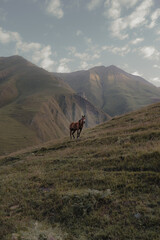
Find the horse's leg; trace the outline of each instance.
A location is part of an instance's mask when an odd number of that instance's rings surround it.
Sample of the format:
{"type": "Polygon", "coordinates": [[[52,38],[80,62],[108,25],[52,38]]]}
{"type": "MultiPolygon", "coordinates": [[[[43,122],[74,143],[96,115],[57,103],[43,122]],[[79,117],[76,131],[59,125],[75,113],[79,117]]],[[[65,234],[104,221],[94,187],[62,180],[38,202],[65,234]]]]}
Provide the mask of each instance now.
{"type": "Polygon", "coordinates": [[[80,128],[78,137],[80,137],[80,136],[82,129],[81,130],[80,128]]]}
{"type": "Polygon", "coordinates": [[[73,130],[72,135],[74,139],[75,139],[75,138],[74,134],[76,130],[73,130]]]}
{"type": "Polygon", "coordinates": [[[72,130],[70,128],[70,139],[72,139],[72,130]]]}
{"type": "Polygon", "coordinates": [[[77,130],[77,140],[79,137],[79,130],[77,130]]]}

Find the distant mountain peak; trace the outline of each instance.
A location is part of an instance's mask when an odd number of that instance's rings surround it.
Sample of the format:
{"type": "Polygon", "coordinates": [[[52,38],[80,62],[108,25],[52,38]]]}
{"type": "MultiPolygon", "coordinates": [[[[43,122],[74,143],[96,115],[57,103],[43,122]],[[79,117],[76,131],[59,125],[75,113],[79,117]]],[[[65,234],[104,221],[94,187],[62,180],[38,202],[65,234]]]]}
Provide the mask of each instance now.
{"type": "Polygon", "coordinates": [[[23,60],[28,61],[26,59],[21,56],[17,55],[13,55],[13,56],[4,57],[0,57],[1,59],[9,61],[7,60],[23,60]]]}
{"type": "Polygon", "coordinates": [[[105,68],[108,70],[116,71],[121,72],[119,71],[123,72],[121,71],[125,72],[123,70],[118,67],[114,65],[111,65],[105,68]]]}
{"type": "Polygon", "coordinates": [[[96,66],[84,72],[80,71],[73,74],[72,73],[65,75],[66,74],[61,75],[64,81],[68,83],[76,92],[80,92],[84,94],[90,102],[91,102],[97,107],[104,111],[108,114],[112,116],[123,114],[137,109],[146,105],[148,105],[160,100],[160,93],[159,89],[141,77],[135,76],[125,71],[114,65],[106,66],[96,66]]]}
{"type": "Polygon", "coordinates": [[[91,71],[96,71],[100,73],[101,71],[101,73],[105,72],[109,70],[115,72],[125,72],[123,70],[118,67],[114,65],[111,65],[106,67],[103,65],[101,66],[96,66],[88,70],[91,71]]]}
{"type": "Polygon", "coordinates": [[[105,70],[107,68],[103,65],[99,66],[96,66],[88,70],[93,70],[100,69],[105,70]]]}

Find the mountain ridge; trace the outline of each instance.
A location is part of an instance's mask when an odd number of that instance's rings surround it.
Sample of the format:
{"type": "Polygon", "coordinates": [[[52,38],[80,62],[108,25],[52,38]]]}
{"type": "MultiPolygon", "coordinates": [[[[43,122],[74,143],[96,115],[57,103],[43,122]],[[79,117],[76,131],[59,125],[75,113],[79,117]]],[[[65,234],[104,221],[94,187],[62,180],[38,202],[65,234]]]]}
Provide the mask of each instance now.
{"type": "Polygon", "coordinates": [[[130,74],[119,68],[113,65],[107,67],[101,66],[94,67],[88,70],[77,71],[70,73],[52,73],[55,75],[60,77],[67,83],[75,90],[77,94],[84,96],[97,107],[101,109],[105,112],[112,116],[123,114],[137,109],[144,106],[151,104],[155,102],[160,101],[160,93],[159,88],[156,87],[143,78],[130,74]]]}
{"type": "Polygon", "coordinates": [[[43,69],[38,67],[22,57],[16,56],[4,57],[0,58],[0,115],[1,121],[0,130],[2,133],[0,137],[0,142],[1,146],[0,150],[0,154],[8,151],[12,151],[17,148],[22,147],[22,148],[28,145],[34,145],[38,143],[51,140],[51,139],[63,137],[69,132],[69,123],[73,121],[78,121],[81,117],[84,114],[88,115],[86,125],[88,127],[94,126],[98,123],[105,121],[110,118],[107,114],[92,105],[88,100],[77,97],[75,91],[70,86],[57,76],[55,76],[43,69]]]}

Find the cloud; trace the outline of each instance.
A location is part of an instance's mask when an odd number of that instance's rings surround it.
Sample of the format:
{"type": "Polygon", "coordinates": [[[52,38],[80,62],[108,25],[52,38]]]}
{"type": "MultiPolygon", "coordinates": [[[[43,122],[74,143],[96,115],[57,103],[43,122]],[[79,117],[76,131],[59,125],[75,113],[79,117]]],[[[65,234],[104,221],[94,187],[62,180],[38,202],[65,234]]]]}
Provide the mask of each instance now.
{"type": "Polygon", "coordinates": [[[0,27],[0,42],[3,44],[7,44],[11,42],[14,42],[21,41],[21,37],[20,37],[19,33],[10,31],[6,31],[0,27]]]}
{"type": "MultiPolygon", "coordinates": [[[[116,37],[122,40],[126,39],[129,36],[127,32],[128,29],[138,28],[143,26],[146,25],[146,27],[148,22],[146,17],[150,14],[151,8],[153,5],[153,0],[143,0],[143,2],[136,7],[128,16],[121,16],[121,12],[123,8],[129,8],[131,9],[138,1],[121,0],[119,2],[118,0],[112,1],[107,0],[105,3],[105,8],[106,9],[104,13],[105,16],[112,19],[110,27],[110,30],[112,34],[112,36],[116,37]],[[106,7],[109,3],[111,8],[107,9],[106,7]]],[[[156,14],[156,18],[157,16],[159,14],[156,14]]]]}
{"type": "Polygon", "coordinates": [[[34,63],[37,64],[42,67],[49,71],[51,71],[53,70],[54,62],[51,58],[52,53],[51,48],[48,44],[48,46],[41,45],[40,43],[34,42],[29,42],[29,43],[24,41],[18,32],[6,31],[0,27],[0,43],[1,43],[5,45],[12,43],[16,44],[15,45],[15,53],[20,55],[24,55],[28,53],[31,55],[31,58],[34,63]]]}
{"type": "MultiPolygon", "coordinates": [[[[84,33],[80,31],[79,30],[77,36],[81,36],[82,40],[85,44],[86,48],[82,53],[82,51],[78,51],[76,47],[75,46],[71,46],[67,48],[68,54],[74,58],[79,59],[79,60],[83,66],[83,70],[87,62],[92,62],[100,58],[101,56],[101,51],[99,46],[95,44],[94,44],[92,39],[84,35],[84,33]]],[[[89,66],[88,64],[87,66],[89,66]]]]}
{"type": "Polygon", "coordinates": [[[128,45],[126,45],[122,47],[108,46],[102,46],[102,51],[105,51],[106,50],[114,54],[117,54],[121,56],[124,56],[130,52],[130,49],[128,45]]]}
{"type": "Polygon", "coordinates": [[[20,40],[21,41],[17,41],[16,46],[17,51],[21,50],[19,51],[23,52],[27,52],[36,50],[36,51],[40,49],[42,47],[41,44],[32,42],[31,43],[27,43],[20,40]]]}
{"type": "Polygon", "coordinates": [[[86,49],[84,52],[82,52],[76,51],[78,50],[74,47],[69,47],[68,49],[69,55],[74,57],[84,62],[88,61],[92,61],[100,58],[100,55],[98,50],[97,49],[93,49],[91,45],[91,48],[86,49]]]}
{"type": "Polygon", "coordinates": [[[133,40],[130,42],[130,43],[134,45],[138,44],[139,43],[144,41],[144,38],[137,38],[133,40]]]}
{"type": "Polygon", "coordinates": [[[104,3],[104,16],[108,18],[116,19],[120,17],[121,15],[122,9],[125,8],[129,9],[133,7],[138,1],[139,0],[131,0],[133,1],[129,0],[106,0],[104,3]]]}
{"type": "Polygon", "coordinates": [[[80,65],[80,69],[87,70],[85,69],[89,69],[89,64],[85,61],[81,61],[80,65]]]}
{"type": "Polygon", "coordinates": [[[130,28],[132,29],[140,26],[145,24],[146,22],[146,16],[150,13],[150,9],[153,5],[153,1],[151,0],[146,0],[142,2],[135,10],[131,15],[127,17],[128,23],[130,28]]]}
{"type": "Polygon", "coordinates": [[[122,31],[125,30],[127,28],[128,24],[123,18],[119,18],[114,21],[113,22],[111,25],[110,29],[112,34],[112,36],[116,37],[122,40],[126,39],[127,37],[128,39],[128,34],[126,34],[122,31]]]}
{"type": "Polygon", "coordinates": [[[137,71],[136,71],[130,74],[132,74],[133,75],[142,77],[144,75],[142,74],[137,71]]]}
{"type": "Polygon", "coordinates": [[[90,0],[90,1],[87,5],[87,9],[90,11],[94,10],[98,7],[99,7],[102,2],[102,0],[90,0]]]}
{"type": "Polygon", "coordinates": [[[61,19],[63,17],[64,13],[62,9],[61,1],[59,0],[47,0],[47,2],[46,11],[50,14],[59,19],[61,19]]]}
{"type": "Polygon", "coordinates": [[[150,25],[148,25],[149,28],[153,28],[156,24],[157,19],[160,17],[160,8],[158,8],[151,16],[151,21],[150,25]]]}
{"type": "Polygon", "coordinates": [[[104,3],[104,12],[103,14],[105,17],[115,19],[120,17],[121,13],[121,6],[120,2],[116,0],[114,1],[110,0],[106,0],[104,3]]]}
{"type": "Polygon", "coordinates": [[[145,58],[151,60],[159,60],[160,56],[160,52],[154,47],[152,46],[144,46],[146,47],[139,48],[138,51],[140,54],[141,55],[145,58]]]}
{"type": "Polygon", "coordinates": [[[156,64],[152,67],[159,69],[160,69],[160,65],[156,65],[156,64]]]}
{"type": "Polygon", "coordinates": [[[48,44],[48,46],[40,46],[38,49],[38,43],[36,48],[36,44],[35,47],[34,52],[32,56],[32,61],[37,64],[41,66],[43,68],[49,71],[53,71],[54,62],[51,58],[52,53],[51,48],[48,44]]]}
{"type": "Polygon", "coordinates": [[[151,78],[150,81],[152,83],[158,87],[160,87],[160,78],[158,77],[153,77],[155,78],[151,78]]]}
{"type": "Polygon", "coordinates": [[[67,64],[72,61],[71,59],[67,58],[62,58],[61,60],[60,58],[60,62],[59,65],[57,69],[57,72],[66,73],[71,72],[71,71],[67,64]]]}

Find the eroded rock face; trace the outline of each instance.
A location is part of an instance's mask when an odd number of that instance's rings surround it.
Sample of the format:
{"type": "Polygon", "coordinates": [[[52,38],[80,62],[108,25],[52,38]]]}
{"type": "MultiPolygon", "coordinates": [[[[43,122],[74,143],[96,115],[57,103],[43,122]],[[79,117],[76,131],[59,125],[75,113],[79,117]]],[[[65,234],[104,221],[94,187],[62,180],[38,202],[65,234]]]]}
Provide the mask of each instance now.
{"type": "Polygon", "coordinates": [[[99,66],[86,70],[78,71],[70,73],[54,73],[55,75],[60,77],[74,89],[77,94],[83,96],[95,106],[101,109],[108,114],[112,116],[120,115],[140,108],[147,105],[160,101],[160,89],[156,87],[141,77],[130,74],[115,66],[112,65],[108,67],[99,66]]]}
{"type": "Polygon", "coordinates": [[[63,96],[59,97],[56,101],[52,96],[47,102],[43,103],[41,107],[39,112],[36,113],[31,122],[30,127],[35,131],[36,131],[37,136],[43,141],[49,140],[54,138],[58,138],[67,135],[69,132],[69,124],[74,121],[78,121],[84,113],[86,117],[86,119],[85,128],[92,127],[96,125],[97,124],[101,123],[110,119],[110,117],[106,114],[100,110],[96,108],[90,103],[86,100],[79,96],[75,95],[66,95],[68,96],[63,96]]]}
{"type": "Polygon", "coordinates": [[[0,154],[4,154],[30,146],[37,145],[39,143],[69,135],[69,122],[78,121],[84,113],[86,116],[86,122],[85,127],[92,127],[109,119],[109,116],[95,107],[87,100],[80,96],[76,95],[75,91],[66,83],[60,78],[29,62],[23,58],[18,56],[12,56],[14,57],[0,58],[0,121],[1,119],[0,130],[1,134],[0,139],[0,144],[2,147],[0,154]]]}

